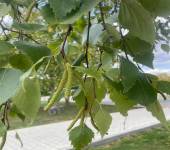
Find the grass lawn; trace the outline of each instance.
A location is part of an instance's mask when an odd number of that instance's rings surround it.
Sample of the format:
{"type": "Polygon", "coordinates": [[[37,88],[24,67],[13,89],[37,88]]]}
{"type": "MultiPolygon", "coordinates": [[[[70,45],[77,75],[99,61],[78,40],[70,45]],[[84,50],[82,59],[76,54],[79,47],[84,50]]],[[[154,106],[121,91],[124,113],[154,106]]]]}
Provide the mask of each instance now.
{"type": "MultiPolygon", "coordinates": [[[[59,122],[63,121],[72,120],[75,116],[77,114],[78,110],[75,104],[65,105],[62,103],[58,104],[59,107],[62,107],[63,110],[54,115],[49,115],[47,111],[46,113],[43,109],[43,105],[45,104],[42,104],[42,107],[41,107],[37,116],[33,124],[27,125],[28,121],[22,122],[20,119],[16,118],[9,118],[10,122],[10,129],[14,129],[26,127],[40,125],[46,124],[59,122]]],[[[105,105],[103,106],[105,110],[111,113],[116,112],[116,110],[115,106],[114,106],[105,105]]]]}
{"type": "Polygon", "coordinates": [[[88,150],[170,150],[170,131],[168,131],[165,129],[161,127],[158,128],[150,129],[144,132],[122,138],[119,140],[114,142],[109,145],[104,146],[102,147],[91,149],[88,150]]]}

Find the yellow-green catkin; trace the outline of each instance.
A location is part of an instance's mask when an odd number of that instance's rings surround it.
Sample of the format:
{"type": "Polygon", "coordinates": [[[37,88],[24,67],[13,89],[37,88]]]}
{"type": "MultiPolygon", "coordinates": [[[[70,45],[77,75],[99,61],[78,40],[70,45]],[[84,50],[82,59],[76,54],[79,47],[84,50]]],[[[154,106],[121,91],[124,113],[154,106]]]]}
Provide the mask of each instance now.
{"type": "Polygon", "coordinates": [[[71,66],[68,62],[66,65],[66,66],[68,74],[68,77],[67,82],[65,87],[65,91],[64,96],[65,94],[65,99],[68,100],[71,94],[71,90],[73,78],[73,71],[71,66]]]}
{"type": "Polygon", "coordinates": [[[65,70],[63,74],[63,76],[56,90],[53,94],[50,100],[49,101],[49,102],[45,108],[43,109],[46,111],[50,109],[54,104],[54,103],[58,102],[56,101],[60,99],[57,98],[61,95],[60,94],[64,87],[67,82],[68,74],[66,67],[65,70]]]}

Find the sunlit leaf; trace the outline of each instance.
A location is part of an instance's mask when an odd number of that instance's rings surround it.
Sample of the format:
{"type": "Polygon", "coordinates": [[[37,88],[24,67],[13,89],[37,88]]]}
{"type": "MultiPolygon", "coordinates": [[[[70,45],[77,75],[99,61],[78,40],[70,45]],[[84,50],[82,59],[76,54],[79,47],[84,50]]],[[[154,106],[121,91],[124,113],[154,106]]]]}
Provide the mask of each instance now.
{"type": "Polygon", "coordinates": [[[130,33],[131,34],[147,42],[152,43],[155,41],[155,29],[154,25],[153,20],[150,15],[148,11],[146,11],[140,3],[136,0],[122,0],[121,3],[119,16],[119,20],[121,24],[124,28],[129,29],[130,33]]]}
{"type": "Polygon", "coordinates": [[[120,74],[122,81],[122,83],[124,87],[124,92],[126,92],[134,86],[138,77],[139,73],[138,69],[133,63],[126,59],[122,57],[119,59],[121,59],[120,62],[121,62],[120,69],[120,74]]]}
{"type": "Polygon", "coordinates": [[[40,101],[41,97],[39,81],[37,78],[36,73],[34,69],[35,68],[32,68],[29,70],[21,76],[20,81],[20,85],[15,96],[12,99],[13,102],[16,106],[26,117],[27,118],[32,121],[33,120],[34,120],[37,113],[39,109],[40,105],[40,101]]]}
{"type": "Polygon", "coordinates": [[[29,69],[33,64],[33,63],[27,55],[21,54],[18,54],[11,56],[9,61],[11,66],[14,68],[15,68],[25,71],[29,69]]]}
{"type": "Polygon", "coordinates": [[[99,110],[96,114],[94,118],[95,123],[98,128],[101,135],[104,136],[108,131],[110,127],[112,121],[112,117],[109,113],[102,109],[99,109],[99,110]]]}
{"type": "Polygon", "coordinates": [[[138,0],[143,6],[143,7],[152,13],[155,17],[157,16],[161,16],[166,17],[170,15],[170,1],[168,0],[138,0]]]}
{"type": "Polygon", "coordinates": [[[23,73],[21,71],[14,69],[0,68],[0,104],[4,103],[5,102],[11,98],[11,97],[15,95],[16,92],[19,87],[19,84],[20,80],[19,82],[20,77],[23,73]]]}
{"type": "Polygon", "coordinates": [[[165,116],[164,112],[159,102],[160,101],[155,101],[155,102],[150,104],[147,106],[146,107],[147,110],[151,112],[154,117],[156,117],[168,130],[168,123],[165,116]]]}
{"type": "Polygon", "coordinates": [[[80,150],[90,143],[92,140],[94,136],[94,135],[93,131],[84,124],[82,125],[80,125],[71,130],[69,134],[69,139],[76,150],[80,150]]]}
{"type": "Polygon", "coordinates": [[[22,30],[28,32],[35,32],[42,31],[46,29],[45,26],[38,24],[34,24],[24,23],[20,23],[14,22],[13,26],[12,27],[18,30],[22,30]]]}
{"type": "Polygon", "coordinates": [[[18,51],[19,50],[25,54],[29,56],[34,63],[41,59],[42,57],[51,55],[51,53],[50,49],[45,46],[38,44],[33,43],[24,41],[18,41],[13,44],[17,47],[18,51]]]}

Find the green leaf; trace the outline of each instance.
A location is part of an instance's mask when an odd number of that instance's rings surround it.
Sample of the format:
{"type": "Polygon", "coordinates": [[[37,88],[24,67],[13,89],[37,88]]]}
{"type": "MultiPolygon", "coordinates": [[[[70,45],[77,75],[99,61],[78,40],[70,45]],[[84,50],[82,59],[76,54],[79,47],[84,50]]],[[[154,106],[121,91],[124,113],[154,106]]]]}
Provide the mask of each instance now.
{"type": "Polygon", "coordinates": [[[1,120],[0,123],[0,138],[4,136],[4,135],[7,131],[7,129],[5,125],[4,126],[4,122],[3,124],[1,120]]]}
{"type": "Polygon", "coordinates": [[[169,94],[170,96],[170,82],[166,81],[158,81],[157,84],[157,89],[164,93],[169,94]]]}
{"type": "Polygon", "coordinates": [[[101,77],[101,73],[98,69],[97,71],[97,67],[93,67],[87,68],[83,67],[79,66],[81,67],[78,66],[76,67],[75,68],[76,71],[81,73],[86,74],[94,78],[98,79],[101,77]]]}
{"type": "Polygon", "coordinates": [[[33,66],[32,68],[22,75],[20,79],[20,85],[19,89],[18,89],[16,94],[12,99],[12,100],[15,105],[23,115],[27,118],[32,121],[34,120],[37,113],[39,109],[40,105],[40,101],[41,97],[39,81],[37,77],[36,71],[35,70],[33,66]]]}
{"type": "Polygon", "coordinates": [[[33,63],[27,55],[21,54],[15,54],[17,55],[12,55],[14,56],[10,57],[9,63],[10,61],[10,64],[13,68],[20,69],[20,70],[25,71],[29,69],[33,64],[33,63]]]}
{"type": "Polygon", "coordinates": [[[102,85],[104,85],[104,81],[101,79],[99,80],[95,80],[94,85],[95,83],[95,95],[96,99],[99,103],[104,99],[107,92],[106,88],[104,88],[106,87],[102,85]]]}
{"type": "Polygon", "coordinates": [[[95,87],[95,79],[91,77],[87,77],[85,82],[84,85],[85,95],[89,104],[91,104],[95,101],[96,97],[94,89],[95,87]]]}
{"type": "Polygon", "coordinates": [[[17,116],[20,120],[24,122],[25,121],[25,117],[18,109],[13,103],[10,108],[10,112],[9,113],[10,117],[16,117],[17,116]]]}
{"type": "Polygon", "coordinates": [[[72,64],[72,66],[80,66],[83,61],[85,58],[85,54],[83,53],[81,54],[76,58],[72,64]]]}
{"type": "Polygon", "coordinates": [[[154,43],[155,39],[155,27],[153,21],[153,20],[150,15],[148,11],[146,11],[143,7],[138,1],[134,0],[122,0],[121,3],[120,11],[119,16],[119,20],[122,26],[125,28],[129,29],[131,35],[135,36],[139,38],[141,38],[140,39],[150,43],[154,43]]]}
{"type": "Polygon", "coordinates": [[[57,24],[57,21],[53,12],[52,7],[51,9],[49,4],[46,4],[46,5],[42,7],[41,12],[41,13],[43,17],[46,21],[48,23],[52,25],[55,24],[57,24]]]}
{"type": "Polygon", "coordinates": [[[61,0],[63,1],[59,0],[49,0],[50,7],[51,7],[54,13],[56,18],[59,19],[61,19],[65,17],[73,11],[80,7],[81,1],[82,0],[68,0],[70,1],[66,0],[61,0]]]}
{"type": "Polygon", "coordinates": [[[51,53],[50,49],[45,46],[38,44],[33,43],[25,41],[16,41],[18,42],[14,42],[14,44],[17,48],[19,50],[25,54],[29,56],[34,63],[41,59],[42,57],[46,56],[50,56],[51,54],[51,53]]]}
{"type": "Polygon", "coordinates": [[[4,41],[1,41],[0,39],[0,67],[2,67],[6,66],[9,62],[9,57],[13,54],[14,50],[14,46],[8,42],[4,41]]]}
{"type": "Polygon", "coordinates": [[[73,99],[78,107],[81,108],[84,106],[85,106],[85,100],[86,98],[83,91],[79,88],[78,88],[74,94],[73,97],[73,99]]]}
{"type": "MultiPolygon", "coordinates": [[[[93,46],[95,46],[99,41],[100,37],[103,32],[103,26],[100,24],[94,24],[90,27],[89,38],[89,43],[93,46]]],[[[87,27],[86,27],[83,34],[82,39],[82,44],[85,45],[87,40],[87,27]]]]}
{"type": "Polygon", "coordinates": [[[102,57],[101,55],[102,64],[101,68],[105,70],[106,71],[110,70],[113,66],[113,53],[103,52],[102,57]]]}
{"type": "Polygon", "coordinates": [[[113,43],[119,41],[121,38],[120,34],[115,27],[110,24],[106,24],[108,23],[105,24],[106,28],[103,32],[102,36],[101,34],[101,39],[103,42],[112,41],[113,43]]]}
{"type": "Polygon", "coordinates": [[[73,23],[77,20],[82,16],[92,10],[101,0],[92,0],[94,1],[89,0],[85,0],[81,2],[81,7],[80,5],[79,9],[75,9],[77,10],[72,13],[68,15],[67,15],[66,19],[63,19],[63,23],[69,24],[67,23],[73,23]]]}
{"type": "Polygon", "coordinates": [[[4,41],[1,41],[0,39],[0,67],[2,67],[6,66],[9,62],[9,58],[13,53],[14,46],[8,42],[4,41]]]}
{"type": "Polygon", "coordinates": [[[38,24],[23,23],[20,23],[14,22],[12,27],[18,30],[22,30],[28,32],[33,32],[42,31],[46,29],[45,26],[38,24]]]}
{"type": "Polygon", "coordinates": [[[60,1],[58,0],[51,0],[50,7],[48,4],[44,7],[43,8],[42,13],[44,17],[49,21],[46,22],[50,22],[52,24],[60,23],[63,24],[71,24],[78,20],[78,19],[86,13],[87,13],[101,1],[99,0],[92,0],[94,1],[89,0],[85,0],[80,2],[80,0],[75,1],[71,0],[68,4],[68,1],[66,0],[60,1]],[[63,11],[65,12],[61,15],[56,14],[55,12],[57,12],[57,8],[60,12],[59,14],[63,12],[63,11]],[[62,5],[56,5],[57,3],[62,5]],[[56,3],[52,6],[51,5],[54,3],[56,3]],[[73,6],[74,2],[76,5],[73,6]],[[60,10],[59,7],[57,6],[61,6],[60,10]],[[70,8],[67,10],[68,6],[70,8]],[[49,8],[52,7],[53,9],[51,9],[49,8]],[[64,6],[67,5],[66,7],[64,6]],[[53,3],[51,2],[53,1],[53,3]],[[70,3],[70,7],[69,5],[70,3]],[[60,18],[57,18],[58,17],[60,18]]]}
{"type": "Polygon", "coordinates": [[[119,82],[120,78],[120,69],[118,68],[113,68],[109,69],[106,73],[105,71],[105,74],[110,80],[118,82],[117,81],[119,82]]]}
{"type": "Polygon", "coordinates": [[[94,136],[94,135],[93,131],[84,124],[82,125],[80,125],[76,127],[69,132],[69,140],[70,140],[72,145],[74,146],[75,150],[81,150],[91,142],[94,136]]]}
{"type": "Polygon", "coordinates": [[[170,1],[168,0],[138,0],[143,6],[143,7],[152,13],[155,17],[158,16],[168,17],[170,14],[170,1]]]}
{"type": "Polygon", "coordinates": [[[152,88],[151,82],[150,84],[149,82],[150,82],[146,76],[146,75],[141,73],[138,79],[137,78],[136,84],[125,94],[129,97],[128,98],[142,105],[147,106],[152,103],[156,101],[157,99],[157,93],[153,86],[152,88]]]}
{"type": "Polygon", "coordinates": [[[62,48],[59,48],[62,42],[61,40],[59,40],[52,42],[48,43],[47,47],[51,50],[52,55],[56,55],[60,54],[60,49],[62,48]]]}
{"type": "Polygon", "coordinates": [[[122,81],[122,83],[124,87],[124,92],[130,91],[128,90],[131,89],[135,84],[139,74],[138,68],[131,62],[128,60],[122,57],[120,59],[121,64],[120,65],[120,74],[122,81]]]}
{"type": "Polygon", "coordinates": [[[0,3],[0,17],[2,17],[6,15],[8,15],[11,10],[11,9],[10,5],[8,5],[4,3],[0,3]]]}
{"type": "Polygon", "coordinates": [[[14,96],[16,92],[19,87],[19,81],[20,77],[23,73],[21,71],[13,69],[1,68],[0,69],[0,105],[5,102],[13,96],[14,96]]]}
{"type": "Polygon", "coordinates": [[[4,41],[0,41],[0,57],[2,55],[6,55],[12,53],[12,51],[14,47],[13,45],[8,42],[4,41]]]}
{"type": "Polygon", "coordinates": [[[126,47],[125,47],[128,54],[130,54],[133,58],[133,60],[137,62],[147,66],[151,68],[153,68],[153,61],[154,57],[153,50],[154,46],[153,45],[146,42],[136,37],[132,36],[128,34],[125,38],[125,40],[123,41],[126,47]]]}
{"type": "Polygon", "coordinates": [[[129,115],[127,114],[128,110],[130,110],[132,108],[134,108],[132,107],[138,103],[134,101],[129,99],[126,95],[123,94],[123,85],[122,87],[121,83],[114,82],[108,78],[106,76],[105,78],[106,84],[108,89],[110,93],[110,98],[115,104],[118,111],[119,112],[123,115],[125,116],[129,115]]]}
{"type": "Polygon", "coordinates": [[[0,58],[0,68],[2,68],[8,65],[9,61],[9,59],[10,55],[1,55],[0,58]]]}
{"type": "Polygon", "coordinates": [[[146,109],[151,112],[154,117],[156,117],[168,130],[168,123],[165,116],[164,112],[159,102],[160,101],[155,101],[155,102],[150,104],[146,106],[146,109]]]}
{"type": "Polygon", "coordinates": [[[112,116],[107,112],[102,109],[99,109],[99,110],[96,114],[94,118],[95,123],[98,128],[101,135],[102,136],[104,136],[108,131],[112,122],[112,116]]]}

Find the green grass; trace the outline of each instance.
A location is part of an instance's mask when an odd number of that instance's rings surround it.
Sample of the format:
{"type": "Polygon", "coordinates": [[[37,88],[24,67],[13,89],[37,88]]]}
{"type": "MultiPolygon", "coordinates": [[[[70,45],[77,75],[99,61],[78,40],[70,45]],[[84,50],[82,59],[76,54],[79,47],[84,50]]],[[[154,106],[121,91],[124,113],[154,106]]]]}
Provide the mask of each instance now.
{"type": "MultiPolygon", "coordinates": [[[[62,110],[55,115],[49,115],[47,111],[46,113],[43,109],[43,105],[45,104],[42,104],[42,107],[41,107],[37,116],[34,122],[33,123],[28,125],[28,121],[22,122],[20,119],[16,118],[9,118],[10,122],[10,129],[15,129],[27,127],[39,125],[43,125],[46,124],[59,122],[63,121],[72,120],[75,116],[77,114],[78,110],[75,104],[72,104],[66,105],[62,103],[58,104],[59,107],[63,107],[63,110],[62,110]]],[[[105,105],[103,106],[105,110],[111,113],[116,112],[116,110],[115,106],[107,106],[105,105]]]]}
{"type": "Polygon", "coordinates": [[[144,132],[122,138],[121,139],[110,144],[102,147],[91,149],[89,150],[170,150],[170,131],[167,130],[161,127],[158,128],[152,129],[151,129],[144,132]]]}

